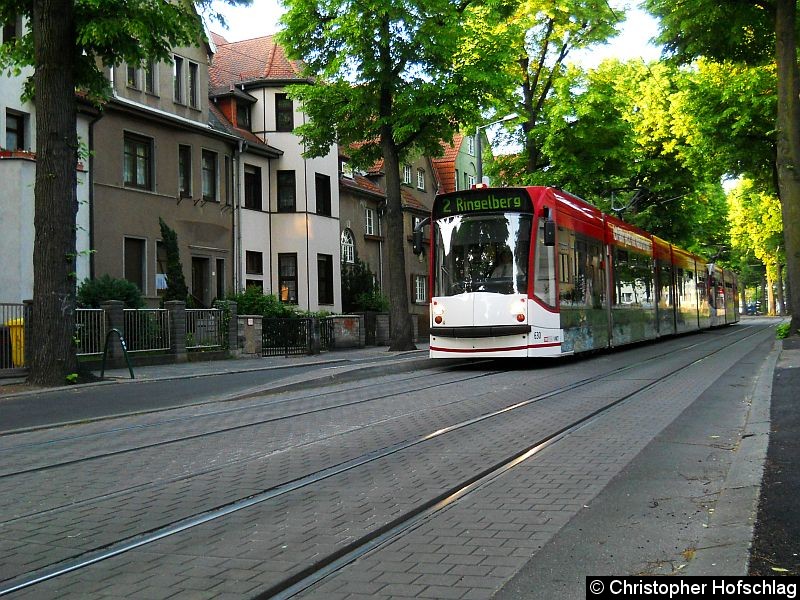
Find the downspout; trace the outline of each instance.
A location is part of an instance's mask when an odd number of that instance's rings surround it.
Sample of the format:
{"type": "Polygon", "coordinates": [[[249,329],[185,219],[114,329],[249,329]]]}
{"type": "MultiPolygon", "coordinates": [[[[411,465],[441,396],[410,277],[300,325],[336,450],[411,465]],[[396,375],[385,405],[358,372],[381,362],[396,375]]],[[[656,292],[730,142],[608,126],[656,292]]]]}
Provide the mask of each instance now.
{"type": "Polygon", "coordinates": [[[236,149],[234,165],[235,191],[235,209],[234,213],[235,245],[235,251],[234,255],[235,265],[235,276],[234,289],[238,292],[244,291],[241,286],[242,282],[242,258],[243,254],[242,241],[242,223],[241,202],[242,192],[241,188],[242,184],[242,180],[240,171],[241,167],[241,156],[247,147],[247,142],[240,139],[236,149]]]}
{"type": "Polygon", "coordinates": [[[88,200],[89,204],[89,248],[90,252],[89,257],[89,280],[95,280],[95,265],[94,238],[95,234],[94,227],[94,126],[103,116],[101,112],[90,121],[88,135],[89,154],[88,158],[89,168],[89,196],[88,200]]]}

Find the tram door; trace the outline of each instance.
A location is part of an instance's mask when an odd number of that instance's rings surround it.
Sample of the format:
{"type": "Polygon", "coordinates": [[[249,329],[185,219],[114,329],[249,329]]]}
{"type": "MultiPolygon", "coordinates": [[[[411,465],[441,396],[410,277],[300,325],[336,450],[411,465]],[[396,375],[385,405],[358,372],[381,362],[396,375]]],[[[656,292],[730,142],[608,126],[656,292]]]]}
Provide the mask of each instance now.
{"type": "Polygon", "coordinates": [[[670,263],[661,259],[656,259],[656,268],[657,317],[658,331],[658,335],[668,335],[676,333],[675,298],[674,292],[673,267],[670,263]]]}

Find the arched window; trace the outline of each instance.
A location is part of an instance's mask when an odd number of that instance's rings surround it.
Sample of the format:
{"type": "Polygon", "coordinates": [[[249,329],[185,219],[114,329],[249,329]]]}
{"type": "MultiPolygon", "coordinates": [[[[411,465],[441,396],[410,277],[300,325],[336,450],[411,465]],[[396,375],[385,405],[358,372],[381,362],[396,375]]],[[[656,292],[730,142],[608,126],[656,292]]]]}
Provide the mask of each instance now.
{"type": "Polygon", "coordinates": [[[347,263],[355,263],[355,250],[354,237],[352,231],[349,229],[343,229],[341,236],[341,252],[343,260],[347,263]]]}

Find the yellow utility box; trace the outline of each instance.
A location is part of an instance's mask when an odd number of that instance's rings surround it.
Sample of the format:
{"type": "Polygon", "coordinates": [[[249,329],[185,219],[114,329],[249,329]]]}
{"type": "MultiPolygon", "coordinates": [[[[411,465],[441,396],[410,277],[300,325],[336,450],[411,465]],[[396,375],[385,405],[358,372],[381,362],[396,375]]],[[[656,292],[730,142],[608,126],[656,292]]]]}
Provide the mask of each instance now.
{"type": "Polygon", "coordinates": [[[12,351],[12,362],[14,367],[23,367],[25,362],[24,357],[24,318],[17,318],[6,321],[5,325],[9,328],[12,351]]]}

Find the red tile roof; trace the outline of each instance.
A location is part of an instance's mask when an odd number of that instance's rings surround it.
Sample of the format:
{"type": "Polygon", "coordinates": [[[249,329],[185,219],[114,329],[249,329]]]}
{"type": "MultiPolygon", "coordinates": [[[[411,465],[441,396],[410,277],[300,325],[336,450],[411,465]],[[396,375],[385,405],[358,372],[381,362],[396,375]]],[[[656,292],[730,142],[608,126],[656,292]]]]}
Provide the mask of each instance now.
{"type": "Polygon", "coordinates": [[[303,76],[302,62],[288,59],[284,50],[271,35],[235,42],[229,42],[219,34],[211,33],[216,49],[210,68],[211,88],[227,87],[234,83],[258,80],[284,80],[308,81],[307,77],[303,76]]]}
{"type": "Polygon", "coordinates": [[[433,162],[440,185],[440,193],[447,193],[455,191],[456,186],[455,175],[455,162],[464,137],[462,134],[455,134],[452,144],[441,143],[445,153],[442,157],[433,159],[433,162]]]}
{"type": "Polygon", "coordinates": [[[385,199],[385,193],[381,188],[370,181],[364,176],[356,174],[353,178],[343,177],[339,179],[341,185],[349,189],[362,192],[381,197],[385,199]]]}

